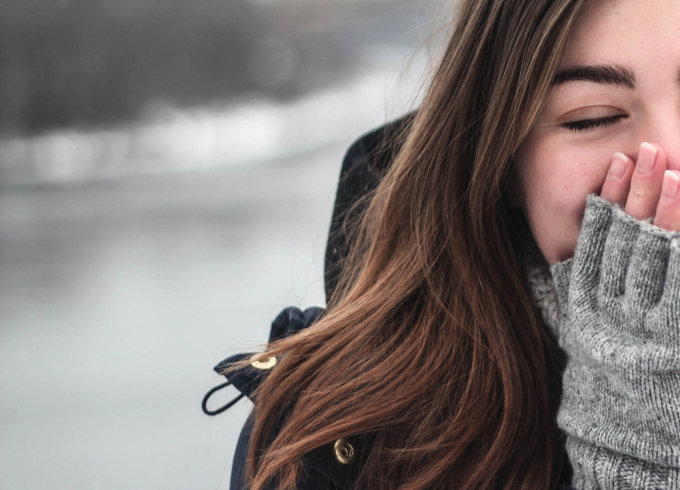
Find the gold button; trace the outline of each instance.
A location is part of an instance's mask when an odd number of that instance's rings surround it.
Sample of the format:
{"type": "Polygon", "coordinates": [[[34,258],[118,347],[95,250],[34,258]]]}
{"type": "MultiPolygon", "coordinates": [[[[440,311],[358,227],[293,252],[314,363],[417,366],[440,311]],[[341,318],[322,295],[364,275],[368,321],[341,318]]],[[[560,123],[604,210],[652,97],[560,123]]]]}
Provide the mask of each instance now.
{"type": "Polygon", "coordinates": [[[268,370],[274,367],[277,363],[277,359],[274,355],[270,357],[259,354],[254,356],[253,355],[251,362],[251,366],[257,369],[264,370],[268,370]]]}
{"type": "Polygon", "coordinates": [[[340,438],[335,442],[334,449],[335,455],[337,460],[342,464],[347,465],[351,464],[354,460],[355,456],[355,452],[353,447],[346,438],[340,438]]]}

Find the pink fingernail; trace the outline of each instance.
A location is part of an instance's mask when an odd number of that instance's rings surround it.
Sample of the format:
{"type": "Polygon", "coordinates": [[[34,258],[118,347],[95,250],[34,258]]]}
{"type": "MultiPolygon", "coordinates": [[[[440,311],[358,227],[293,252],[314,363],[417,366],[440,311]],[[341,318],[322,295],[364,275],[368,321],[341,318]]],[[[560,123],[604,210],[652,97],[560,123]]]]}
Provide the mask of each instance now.
{"type": "Polygon", "coordinates": [[[648,174],[653,171],[656,159],[658,153],[658,149],[652,145],[648,143],[642,143],[639,154],[636,167],[639,174],[648,174]]]}
{"type": "Polygon", "coordinates": [[[678,191],[680,187],[680,177],[674,171],[667,170],[664,174],[661,196],[663,200],[668,201],[672,201],[676,198],[678,191]]]}
{"type": "Polygon", "coordinates": [[[607,175],[607,179],[611,181],[616,182],[621,181],[626,171],[628,160],[626,156],[623,153],[617,152],[614,156],[609,170],[607,175]]]}

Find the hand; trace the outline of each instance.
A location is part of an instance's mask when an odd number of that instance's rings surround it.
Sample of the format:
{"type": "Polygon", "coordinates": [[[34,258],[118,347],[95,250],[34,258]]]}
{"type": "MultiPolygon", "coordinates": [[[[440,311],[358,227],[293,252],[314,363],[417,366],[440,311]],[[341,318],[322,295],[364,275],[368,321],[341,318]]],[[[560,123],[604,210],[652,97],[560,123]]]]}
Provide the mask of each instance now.
{"type": "Polygon", "coordinates": [[[680,317],[680,237],[673,232],[680,231],[680,172],[666,170],[666,155],[661,148],[643,142],[636,163],[620,152],[615,155],[600,196],[589,196],[574,257],[551,267],[559,300],[560,315],[559,342],[569,359],[563,375],[563,392],[557,420],[566,437],[566,447],[574,472],[572,487],[580,488],[680,488],[680,317]],[[654,226],[644,222],[654,218],[654,226]],[[623,211],[611,202],[624,207],[623,211]]]}
{"type": "Polygon", "coordinates": [[[649,143],[642,143],[636,164],[628,157],[622,153],[615,153],[607,177],[601,192],[601,197],[625,207],[625,213],[639,220],[646,220],[653,217],[655,226],[671,231],[680,231],[680,171],[666,170],[666,155],[662,148],[653,145],[649,143]]]}

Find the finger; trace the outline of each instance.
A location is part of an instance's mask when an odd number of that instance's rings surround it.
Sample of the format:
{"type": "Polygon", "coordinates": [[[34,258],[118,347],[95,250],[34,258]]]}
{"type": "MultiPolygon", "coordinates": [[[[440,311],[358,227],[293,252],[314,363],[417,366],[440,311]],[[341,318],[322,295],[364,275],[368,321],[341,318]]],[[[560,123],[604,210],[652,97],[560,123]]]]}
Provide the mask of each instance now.
{"type": "Polygon", "coordinates": [[[676,287],[669,287],[669,282],[677,284],[678,279],[680,279],[680,248],[672,244],[670,248],[669,262],[666,274],[666,286],[659,303],[659,310],[667,313],[663,315],[650,315],[649,320],[645,323],[646,331],[651,334],[651,338],[664,339],[670,345],[677,345],[677,341],[680,336],[680,329],[677,328],[680,323],[680,288],[676,287]]]}
{"type": "Polygon", "coordinates": [[[621,213],[617,213],[610,227],[609,236],[617,238],[606,241],[605,248],[602,259],[601,271],[599,284],[600,304],[603,310],[615,321],[620,321],[620,298],[625,292],[625,284],[632,252],[641,228],[638,222],[621,213]]]}
{"type": "Polygon", "coordinates": [[[632,175],[635,169],[635,165],[629,157],[618,151],[614,156],[600,195],[611,202],[624,206],[626,202],[630,189],[632,175]]]}
{"type": "Polygon", "coordinates": [[[658,302],[663,292],[670,251],[670,237],[662,234],[641,230],[634,245],[625,281],[625,293],[621,310],[628,315],[627,320],[620,326],[636,329],[643,323],[647,313],[651,307],[658,302]]]}
{"type": "MultiPolygon", "coordinates": [[[[573,265],[570,269],[569,288],[573,291],[582,288],[592,288],[593,284],[597,285],[601,280],[600,272],[603,261],[603,256],[610,227],[613,221],[615,213],[614,207],[605,200],[594,196],[588,196],[577,244],[574,254],[573,265]]],[[[577,300],[582,301],[583,298],[577,300]]]]}
{"type": "Polygon", "coordinates": [[[680,171],[671,170],[667,170],[664,175],[661,194],[657,208],[654,223],[658,227],[671,231],[680,231],[680,192],[677,191],[680,189],[680,171]]]}
{"type": "Polygon", "coordinates": [[[666,161],[664,151],[648,143],[642,143],[637,160],[635,171],[633,172],[630,191],[625,208],[626,213],[635,218],[641,220],[645,220],[654,216],[661,192],[663,177],[666,167],[666,161]]]}

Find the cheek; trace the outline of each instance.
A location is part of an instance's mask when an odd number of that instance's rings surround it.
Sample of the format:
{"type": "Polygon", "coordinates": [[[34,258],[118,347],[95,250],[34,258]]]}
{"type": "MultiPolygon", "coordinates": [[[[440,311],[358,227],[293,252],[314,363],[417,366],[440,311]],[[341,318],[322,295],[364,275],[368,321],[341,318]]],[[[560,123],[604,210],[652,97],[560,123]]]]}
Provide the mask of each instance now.
{"type": "Polygon", "coordinates": [[[605,179],[608,168],[608,158],[598,152],[590,152],[577,148],[560,148],[548,150],[538,146],[529,151],[522,152],[518,161],[525,211],[537,243],[550,264],[567,259],[573,255],[579,232],[587,195],[599,192],[605,179]]]}

